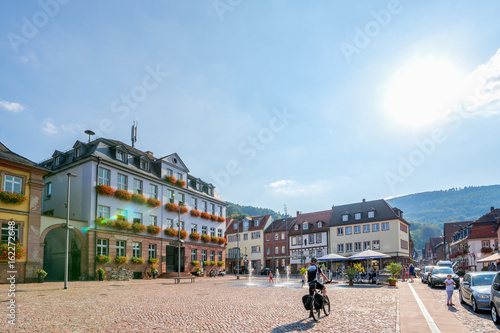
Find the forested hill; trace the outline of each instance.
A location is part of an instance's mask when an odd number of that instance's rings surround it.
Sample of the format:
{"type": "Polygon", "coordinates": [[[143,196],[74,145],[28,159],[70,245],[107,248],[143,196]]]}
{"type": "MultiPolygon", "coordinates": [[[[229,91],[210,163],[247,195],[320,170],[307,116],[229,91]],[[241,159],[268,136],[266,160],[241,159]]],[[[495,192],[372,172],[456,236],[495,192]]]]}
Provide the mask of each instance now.
{"type": "Polygon", "coordinates": [[[281,214],[267,208],[261,208],[250,206],[244,206],[228,202],[226,202],[228,205],[226,213],[227,218],[238,218],[238,219],[245,215],[249,216],[253,216],[272,215],[275,220],[281,218],[281,214]]]}
{"type": "Polygon", "coordinates": [[[489,212],[491,206],[500,207],[500,185],[493,185],[489,186],[469,187],[464,188],[425,192],[402,196],[387,200],[391,206],[400,208],[404,213],[404,217],[407,221],[414,222],[424,222],[432,225],[437,224],[441,225],[445,222],[474,220],[489,212]]]}

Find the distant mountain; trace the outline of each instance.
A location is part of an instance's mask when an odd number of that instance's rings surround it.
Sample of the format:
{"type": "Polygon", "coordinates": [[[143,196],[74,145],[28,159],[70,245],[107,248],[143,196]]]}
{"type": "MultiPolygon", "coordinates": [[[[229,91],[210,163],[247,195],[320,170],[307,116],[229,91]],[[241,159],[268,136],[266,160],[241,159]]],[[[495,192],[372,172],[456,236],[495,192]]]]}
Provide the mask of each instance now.
{"type": "Polygon", "coordinates": [[[391,206],[400,208],[404,213],[404,217],[407,221],[427,223],[431,225],[437,224],[441,226],[445,222],[474,220],[489,212],[491,206],[500,207],[500,185],[487,186],[456,188],[445,190],[418,193],[394,198],[387,200],[391,206]]]}
{"type": "Polygon", "coordinates": [[[228,206],[226,210],[226,216],[229,218],[234,215],[243,215],[254,216],[271,215],[275,219],[281,218],[281,214],[267,208],[261,208],[250,206],[244,206],[228,202],[228,206]]]}

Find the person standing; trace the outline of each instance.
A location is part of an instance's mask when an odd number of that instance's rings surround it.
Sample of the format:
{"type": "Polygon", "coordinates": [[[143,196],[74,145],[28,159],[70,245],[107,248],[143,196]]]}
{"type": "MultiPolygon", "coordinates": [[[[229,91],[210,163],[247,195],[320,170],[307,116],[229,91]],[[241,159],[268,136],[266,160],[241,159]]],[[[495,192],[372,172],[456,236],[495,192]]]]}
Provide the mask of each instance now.
{"type": "Polygon", "coordinates": [[[415,282],[413,281],[415,273],[415,268],[412,263],[411,265],[410,263],[409,272],[410,281],[411,283],[415,282]]]}
{"type": "Polygon", "coordinates": [[[455,283],[452,278],[451,274],[449,274],[448,273],[447,278],[444,282],[446,287],[447,299],[447,306],[454,306],[454,304],[452,302],[452,297],[455,285],[455,283]]]}
{"type": "Polygon", "coordinates": [[[273,276],[272,272],[269,272],[269,284],[272,284],[273,282],[273,276]]]}

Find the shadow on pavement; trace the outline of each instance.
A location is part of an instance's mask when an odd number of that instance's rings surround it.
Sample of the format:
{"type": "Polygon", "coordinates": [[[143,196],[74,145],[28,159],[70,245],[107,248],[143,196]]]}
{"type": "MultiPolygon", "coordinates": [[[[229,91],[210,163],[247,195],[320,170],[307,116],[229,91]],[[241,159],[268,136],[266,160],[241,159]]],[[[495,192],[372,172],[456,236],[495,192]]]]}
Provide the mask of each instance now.
{"type": "Polygon", "coordinates": [[[270,331],[273,333],[294,332],[299,332],[306,331],[314,327],[314,323],[315,323],[312,318],[306,318],[293,323],[291,323],[286,325],[282,325],[277,327],[270,331]]]}

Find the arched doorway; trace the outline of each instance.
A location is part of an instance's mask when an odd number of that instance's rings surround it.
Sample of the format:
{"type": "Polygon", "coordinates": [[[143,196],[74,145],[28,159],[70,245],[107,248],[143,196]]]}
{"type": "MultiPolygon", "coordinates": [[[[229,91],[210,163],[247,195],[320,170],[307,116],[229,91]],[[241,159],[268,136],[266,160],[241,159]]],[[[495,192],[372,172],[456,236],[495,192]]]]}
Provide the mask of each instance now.
{"type": "MultiPolygon", "coordinates": [[[[47,281],[63,281],[64,279],[66,228],[60,227],[49,231],[45,237],[44,244],[44,259],[43,268],[48,274],[46,278],[47,281]]],[[[79,280],[80,275],[81,253],[81,242],[74,231],[70,229],[69,236],[69,246],[68,269],[68,280],[79,280]]]]}

